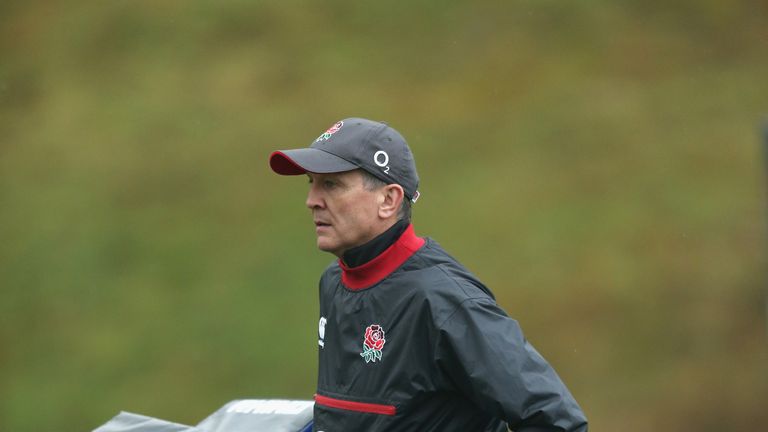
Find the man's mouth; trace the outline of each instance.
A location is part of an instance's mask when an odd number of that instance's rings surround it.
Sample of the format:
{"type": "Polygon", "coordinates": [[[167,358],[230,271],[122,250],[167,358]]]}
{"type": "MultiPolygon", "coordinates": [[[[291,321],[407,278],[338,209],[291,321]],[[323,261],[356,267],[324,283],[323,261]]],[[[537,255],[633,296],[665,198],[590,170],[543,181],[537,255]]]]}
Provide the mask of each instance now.
{"type": "Polygon", "coordinates": [[[314,221],[316,227],[321,227],[330,226],[330,224],[322,221],[314,221]]]}

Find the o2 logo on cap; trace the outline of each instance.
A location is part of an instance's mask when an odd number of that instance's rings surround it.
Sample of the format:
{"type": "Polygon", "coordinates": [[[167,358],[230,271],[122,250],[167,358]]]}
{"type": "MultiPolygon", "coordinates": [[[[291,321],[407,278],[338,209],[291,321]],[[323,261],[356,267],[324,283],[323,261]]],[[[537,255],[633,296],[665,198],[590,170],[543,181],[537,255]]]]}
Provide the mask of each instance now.
{"type": "Polygon", "coordinates": [[[374,155],[374,161],[377,166],[384,168],[384,173],[388,175],[390,167],[387,166],[389,162],[389,158],[388,154],[384,151],[379,150],[374,155]]]}
{"type": "Polygon", "coordinates": [[[327,140],[334,134],[339,131],[344,124],[343,121],[339,121],[326,130],[326,131],[317,138],[315,142],[318,142],[327,140]]]}

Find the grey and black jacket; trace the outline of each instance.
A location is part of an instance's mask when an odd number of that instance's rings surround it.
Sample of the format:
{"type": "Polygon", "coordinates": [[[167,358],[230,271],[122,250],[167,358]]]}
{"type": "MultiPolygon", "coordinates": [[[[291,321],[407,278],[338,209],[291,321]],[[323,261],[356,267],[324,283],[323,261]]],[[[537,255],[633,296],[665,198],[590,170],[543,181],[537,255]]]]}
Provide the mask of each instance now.
{"type": "Polygon", "coordinates": [[[362,432],[388,431],[441,432],[506,431],[507,427],[518,432],[587,431],[587,421],[576,401],[550,365],[526,340],[517,323],[496,304],[493,293],[434,241],[417,237],[411,225],[390,247],[370,261],[350,269],[340,260],[328,267],[320,279],[319,368],[314,411],[314,430],[320,432],[362,432]]]}

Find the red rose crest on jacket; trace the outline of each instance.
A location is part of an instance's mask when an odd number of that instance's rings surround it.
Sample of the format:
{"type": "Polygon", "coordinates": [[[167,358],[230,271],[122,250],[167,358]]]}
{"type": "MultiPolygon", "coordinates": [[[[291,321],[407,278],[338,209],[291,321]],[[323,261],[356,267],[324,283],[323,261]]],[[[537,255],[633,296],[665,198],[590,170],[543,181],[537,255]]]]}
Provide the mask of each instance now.
{"type": "Polygon", "coordinates": [[[363,345],[363,351],[360,355],[364,358],[367,363],[382,359],[382,349],[386,341],[385,338],[385,334],[381,326],[373,324],[367,327],[365,333],[363,345]]]}

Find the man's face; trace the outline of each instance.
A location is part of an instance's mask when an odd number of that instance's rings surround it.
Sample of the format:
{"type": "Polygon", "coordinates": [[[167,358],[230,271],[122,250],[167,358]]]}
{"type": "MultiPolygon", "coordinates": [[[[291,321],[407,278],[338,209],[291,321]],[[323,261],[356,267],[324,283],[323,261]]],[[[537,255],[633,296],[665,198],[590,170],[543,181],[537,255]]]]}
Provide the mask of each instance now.
{"type": "Polygon", "coordinates": [[[310,188],[306,202],[307,207],[311,210],[317,234],[317,245],[320,250],[330,252],[339,257],[347,250],[365,243],[372,239],[382,231],[382,222],[378,216],[378,208],[382,198],[380,193],[366,189],[362,175],[358,170],[327,174],[307,173],[310,180],[310,188]]]}

